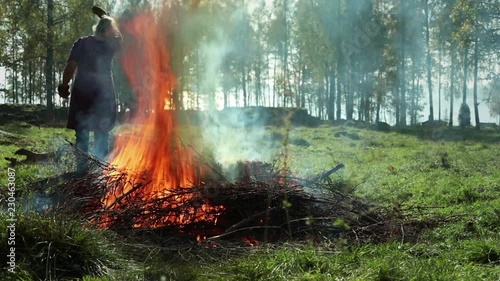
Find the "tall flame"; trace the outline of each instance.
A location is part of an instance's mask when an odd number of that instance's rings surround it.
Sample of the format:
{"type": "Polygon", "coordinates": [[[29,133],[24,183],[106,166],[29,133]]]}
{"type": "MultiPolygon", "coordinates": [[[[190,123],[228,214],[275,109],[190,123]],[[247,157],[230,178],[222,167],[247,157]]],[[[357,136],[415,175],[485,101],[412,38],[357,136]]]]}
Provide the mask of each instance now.
{"type": "Polygon", "coordinates": [[[179,139],[178,125],[175,111],[166,109],[170,109],[176,80],[170,67],[170,59],[164,35],[149,11],[137,15],[123,26],[124,31],[132,36],[134,40],[126,48],[121,57],[122,64],[131,86],[138,98],[137,108],[131,122],[133,126],[129,132],[119,134],[116,140],[115,147],[111,156],[111,164],[133,171],[141,171],[147,173],[146,177],[151,179],[153,187],[163,190],[163,186],[187,187],[194,184],[196,178],[193,169],[193,157],[190,151],[183,148],[179,139]]]}
{"type": "MultiPolygon", "coordinates": [[[[131,86],[137,97],[137,107],[131,119],[131,126],[119,132],[115,141],[115,145],[110,158],[111,166],[126,170],[125,180],[127,184],[108,194],[103,202],[107,209],[126,208],[127,200],[122,198],[129,193],[138,183],[148,183],[141,188],[141,200],[145,201],[168,195],[169,190],[191,187],[197,183],[198,177],[194,163],[194,156],[192,152],[184,147],[179,138],[179,128],[175,112],[172,107],[173,95],[176,80],[171,68],[167,42],[165,38],[165,32],[155,20],[151,11],[136,15],[122,26],[123,32],[131,37],[126,43],[122,51],[121,62],[131,86]],[[117,198],[121,198],[120,204],[116,204],[117,198]]],[[[187,216],[172,218],[165,218],[164,223],[177,224],[187,223],[195,218],[200,218],[200,213],[210,207],[205,205],[199,210],[190,210],[191,217],[187,216]]],[[[178,204],[194,195],[174,196],[172,204],[178,204]]],[[[159,227],[158,223],[151,224],[135,221],[134,226],[159,227]]]]}

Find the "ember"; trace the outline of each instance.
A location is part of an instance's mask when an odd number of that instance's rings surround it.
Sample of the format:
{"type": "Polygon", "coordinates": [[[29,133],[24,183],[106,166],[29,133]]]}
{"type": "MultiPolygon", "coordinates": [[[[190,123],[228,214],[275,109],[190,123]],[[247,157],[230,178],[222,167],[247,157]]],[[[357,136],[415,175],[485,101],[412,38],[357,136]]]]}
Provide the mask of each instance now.
{"type": "Polygon", "coordinates": [[[254,238],[255,237],[249,236],[243,236],[242,239],[246,244],[253,247],[254,246],[255,246],[259,245],[259,241],[254,238]]]}

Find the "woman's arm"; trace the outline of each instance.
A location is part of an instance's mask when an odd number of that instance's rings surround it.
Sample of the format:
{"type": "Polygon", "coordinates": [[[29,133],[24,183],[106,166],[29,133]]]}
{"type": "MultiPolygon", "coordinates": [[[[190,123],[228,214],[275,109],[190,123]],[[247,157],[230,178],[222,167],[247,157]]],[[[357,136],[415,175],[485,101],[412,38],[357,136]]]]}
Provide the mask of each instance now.
{"type": "Polygon", "coordinates": [[[77,62],[72,60],[69,60],[66,64],[65,68],[63,72],[63,80],[61,84],[59,85],[57,89],[60,96],[65,99],[69,97],[70,94],[69,89],[69,84],[70,80],[72,80],[74,74],[78,66],[77,62]]]}
{"type": "Polygon", "coordinates": [[[72,60],[67,62],[63,72],[63,78],[62,85],[67,86],[65,85],[69,85],[70,80],[71,81],[78,66],[77,62],[72,60]]]}

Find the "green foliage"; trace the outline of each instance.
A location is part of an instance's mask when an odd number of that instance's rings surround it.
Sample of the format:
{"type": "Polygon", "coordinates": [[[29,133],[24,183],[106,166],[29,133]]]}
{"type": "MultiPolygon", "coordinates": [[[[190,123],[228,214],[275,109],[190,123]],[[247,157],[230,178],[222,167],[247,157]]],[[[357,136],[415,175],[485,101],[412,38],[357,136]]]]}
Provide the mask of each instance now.
{"type": "MultiPolygon", "coordinates": [[[[493,62],[498,58],[498,31],[495,24],[500,12],[496,1],[450,0],[428,1],[430,31],[429,56],[438,52],[444,58],[437,63],[431,57],[428,70],[424,68],[426,50],[424,1],[376,0],[299,0],[247,1],[237,0],[215,1],[177,1],[166,1],[168,9],[158,9],[156,13],[168,39],[171,66],[177,78],[175,103],[181,108],[213,108],[222,106],[239,105],[293,106],[307,108],[312,113],[324,119],[341,118],[356,118],[367,121],[380,120],[382,109],[393,111],[398,119],[410,114],[412,123],[418,122],[424,107],[422,98],[424,86],[421,82],[427,73],[446,68],[460,69],[469,64],[467,59],[455,59],[457,53],[476,45],[480,81],[488,72],[498,75],[493,62]],[[408,110],[401,96],[407,96],[408,110]]],[[[72,44],[79,37],[91,34],[96,18],[89,10],[95,1],[86,0],[54,1],[54,26],[54,45],[49,47],[48,36],[50,32],[47,24],[48,6],[44,1],[22,0],[5,0],[0,11],[2,22],[0,29],[0,67],[7,69],[5,87],[0,88],[7,101],[13,103],[46,103],[47,95],[56,89],[47,89],[45,59],[49,50],[54,49],[53,68],[54,80],[57,84],[72,44]]],[[[149,6],[148,1],[136,0],[118,1],[107,0],[95,3],[107,8],[117,19],[125,9],[133,14],[147,8],[160,8],[162,1],[149,6]]],[[[117,63],[114,68],[118,103],[123,108],[133,108],[134,97],[126,78],[117,63]]],[[[67,102],[55,97],[55,104],[67,106],[67,102]]],[[[452,79],[467,79],[455,71],[452,79]]],[[[441,84],[448,85],[448,78],[443,78],[441,84]]],[[[429,74],[430,83],[436,82],[429,74]]]]}
{"type": "Polygon", "coordinates": [[[338,227],[345,229],[349,229],[349,225],[342,219],[340,218],[338,219],[337,219],[333,222],[333,226],[338,227]]]}
{"type": "MultiPolygon", "coordinates": [[[[30,0],[16,1],[7,0],[2,3],[2,28],[0,28],[0,46],[2,46],[2,53],[0,53],[0,67],[6,67],[9,74],[5,85],[7,89],[6,101],[16,103],[45,104],[47,91],[44,78],[47,73],[43,63],[47,54],[47,49],[54,49],[53,68],[54,73],[61,73],[72,45],[78,38],[92,33],[92,26],[95,21],[95,16],[89,11],[94,1],[84,0],[55,1],[53,10],[54,22],[51,28],[54,34],[54,45],[50,46],[47,38],[49,31],[47,19],[48,9],[46,1],[34,1],[30,0]]],[[[57,99],[59,105],[62,101],[57,99]]],[[[55,80],[59,79],[56,74],[55,80]]]]}

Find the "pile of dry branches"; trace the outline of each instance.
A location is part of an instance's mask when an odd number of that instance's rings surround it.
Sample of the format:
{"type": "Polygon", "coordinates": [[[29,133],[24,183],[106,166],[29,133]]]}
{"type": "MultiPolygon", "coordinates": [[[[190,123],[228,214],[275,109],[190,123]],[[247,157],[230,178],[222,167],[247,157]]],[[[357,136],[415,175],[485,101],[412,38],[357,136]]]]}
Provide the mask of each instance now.
{"type": "MultiPolygon", "coordinates": [[[[272,171],[272,165],[258,162],[244,163],[240,165],[240,175],[235,182],[226,181],[221,177],[216,181],[212,180],[195,187],[171,189],[153,198],[145,198],[142,191],[150,183],[146,181],[137,183],[127,192],[104,204],[110,194],[124,185],[125,172],[114,171],[110,174],[108,165],[94,160],[92,171],[82,178],[67,176],[53,182],[59,195],[58,204],[54,204],[50,210],[78,213],[97,225],[111,229],[119,233],[128,234],[145,230],[167,237],[183,237],[207,239],[240,239],[245,236],[260,241],[273,241],[289,239],[306,239],[317,240],[345,237],[361,242],[384,241],[390,239],[414,239],[422,227],[435,226],[431,221],[421,222],[418,217],[408,215],[396,210],[388,210],[369,203],[353,195],[353,189],[347,190],[341,181],[332,181],[322,175],[332,175],[331,171],[306,180],[293,178],[287,173],[272,171]]],[[[339,166],[331,170],[335,171],[344,166],[339,166]]]]}

